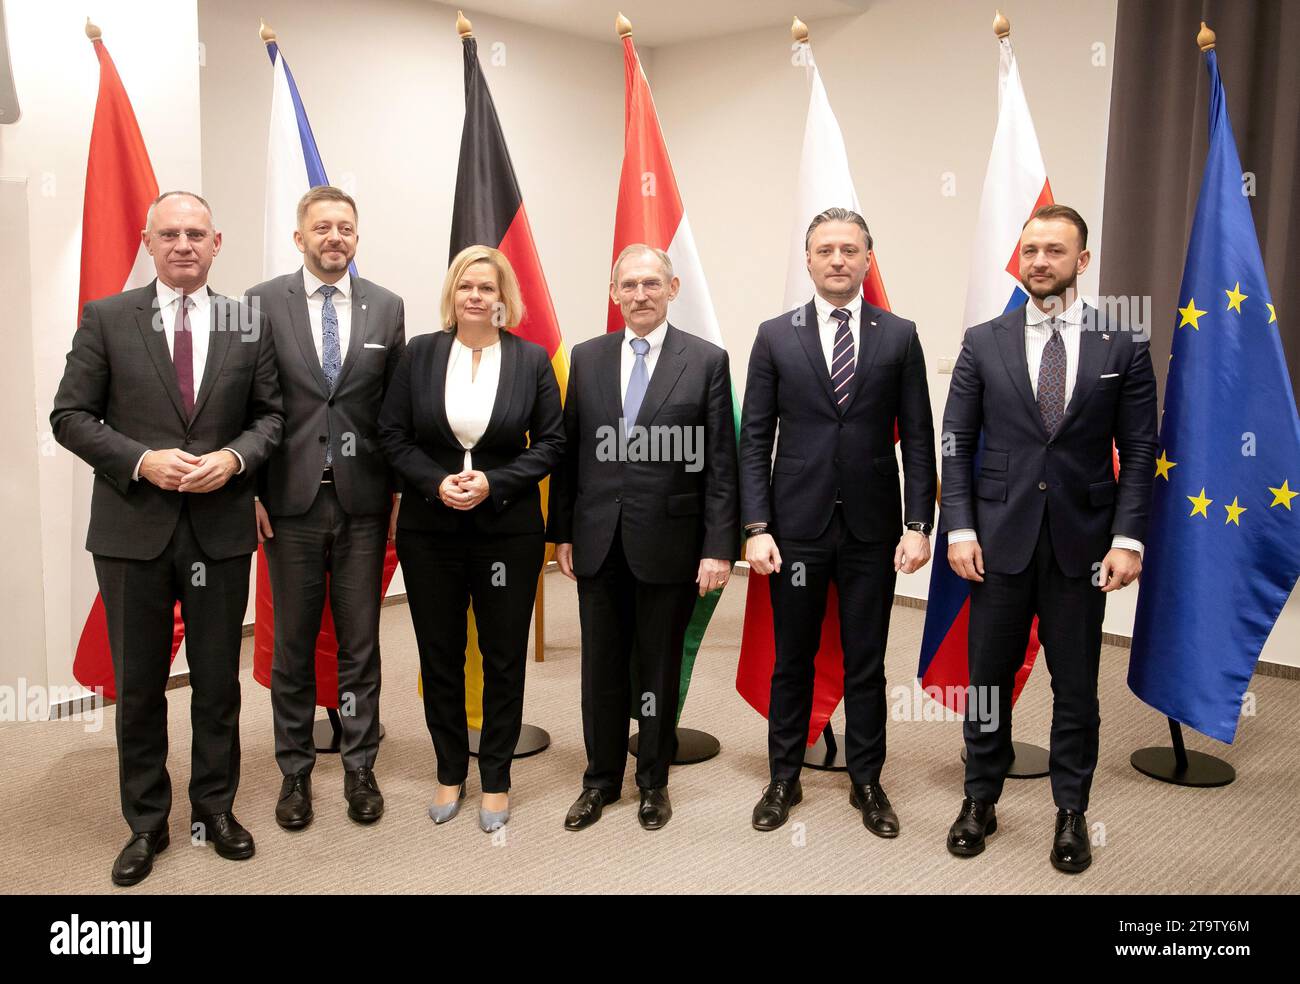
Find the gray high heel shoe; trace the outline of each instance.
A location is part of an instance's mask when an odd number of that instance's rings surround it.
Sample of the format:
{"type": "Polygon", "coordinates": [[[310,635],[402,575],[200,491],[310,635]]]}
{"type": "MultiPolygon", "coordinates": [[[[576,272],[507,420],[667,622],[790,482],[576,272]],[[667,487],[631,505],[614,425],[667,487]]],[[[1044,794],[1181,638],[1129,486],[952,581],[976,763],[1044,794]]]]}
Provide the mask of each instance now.
{"type": "Polygon", "coordinates": [[[461,804],[466,795],[465,782],[461,783],[457,798],[448,804],[431,804],[428,809],[428,814],[435,824],[442,824],[451,820],[458,814],[461,804]]]}
{"type": "Polygon", "coordinates": [[[492,833],[500,829],[509,821],[510,813],[508,806],[505,810],[497,811],[486,810],[480,806],[479,815],[479,826],[486,833],[492,833]]]}

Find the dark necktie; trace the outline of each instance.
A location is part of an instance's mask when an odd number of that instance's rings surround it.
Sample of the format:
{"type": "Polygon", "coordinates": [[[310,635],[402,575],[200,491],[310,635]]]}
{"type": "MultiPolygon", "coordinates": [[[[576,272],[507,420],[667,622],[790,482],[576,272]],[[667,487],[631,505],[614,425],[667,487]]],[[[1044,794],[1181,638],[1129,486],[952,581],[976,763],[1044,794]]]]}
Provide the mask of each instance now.
{"type": "Polygon", "coordinates": [[[850,385],[855,369],[855,360],[854,345],[850,327],[851,313],[845,309],[834,309],[831,314],[838,324],[834,338],[830,374],[837,406],[842,412],[850,393],[850,385]]]}
{"type": "Polygon", "coordinates": [[[178,386],[187,417],[192,414],[195,402],[194,368],[193,361],[193,343],[188,311],[194,302],[190,297],[182,294],[179,299],[173,338],[173,356],[178,386]]]}
{"type": "Polygon", "coordinates": [[[1059,322],[1054,319],[1047,322],[1052,334],[1044,348],[1038,374],[1037,402],[1044,427],[1049,435],[1054,434],[1064,415],[1065,407],[1066,372],[1066,352],[1059,322]]]}
{"type": "MultiPolygon", "coordinates": [[[[332,296],[337,290],[336,286],[322,285],[318,290],[323,299],[322,312],[322,370],[329,389],[332,393],[341,370],[341,351],[337,313],[332,302],[332,296]]],[[[334,455],[332,433],[326,446],[325,463],[326,467],[332,466],[334,455]]]]}

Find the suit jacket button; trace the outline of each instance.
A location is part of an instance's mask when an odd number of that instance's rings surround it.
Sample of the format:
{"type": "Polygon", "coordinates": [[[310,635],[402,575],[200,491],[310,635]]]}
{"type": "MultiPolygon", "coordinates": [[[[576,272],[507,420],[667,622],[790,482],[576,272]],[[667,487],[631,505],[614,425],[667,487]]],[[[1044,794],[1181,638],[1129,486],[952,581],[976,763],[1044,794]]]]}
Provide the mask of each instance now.
{"type": "Polygon", "coordinates": [[[1045,481],[1039,481],[1038,486],[1039,490],[1045,490],[1049,487],[1045,481]]]}
{"type": "Polygon", "coordinates": [[[621,503],[621,495],[616,495],[615,498],[615,502],[617,503],[621,503]]]}
{"type": "Polygon", "coordinates": [[[331,407],[335,405],[335,399],[331,397],[327,400],[327,405],[331,407]]]}
{"type": "Polygon", "coordinates": [[[327,442],[327,435],[320,435],[318,439],[322,444],[327,442]]]}

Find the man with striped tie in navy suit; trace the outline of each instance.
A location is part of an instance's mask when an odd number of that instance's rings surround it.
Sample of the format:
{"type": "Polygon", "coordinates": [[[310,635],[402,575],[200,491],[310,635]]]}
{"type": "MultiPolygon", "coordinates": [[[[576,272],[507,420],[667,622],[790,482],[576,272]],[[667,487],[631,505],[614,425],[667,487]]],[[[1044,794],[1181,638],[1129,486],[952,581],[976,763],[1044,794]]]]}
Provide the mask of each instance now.
{"type": "Polygon", "coordinates": [[[929,560],[936,487],[933,426],[924,359],[915,324],[865,302],[860,291],[870,267],[871,236],[863,217],[847,209],[831,208],[814,217],[806,235],[807,265],[817,293],[807,305],[760,325],[751,356],[743,407],[740,444],[742,522],[748,537],[746,558],[757,572],[770,575],[776,654],[769,711],[769,761],[771,780],[753,813],[753,827],[766,831],[781,826],[802,796],[799,780],[813,703],[814,666],[830,582],[837,586],[844,657],[845,743],[852,789],[850,800],[871,833],[890,839],[899,833],[899,821],[879,782],[885,756],[886,705],[884,655],[897,571],[915,572],[929,560]],[[904,475],[901,499],[894,440],[897,421],[904,475]]]}

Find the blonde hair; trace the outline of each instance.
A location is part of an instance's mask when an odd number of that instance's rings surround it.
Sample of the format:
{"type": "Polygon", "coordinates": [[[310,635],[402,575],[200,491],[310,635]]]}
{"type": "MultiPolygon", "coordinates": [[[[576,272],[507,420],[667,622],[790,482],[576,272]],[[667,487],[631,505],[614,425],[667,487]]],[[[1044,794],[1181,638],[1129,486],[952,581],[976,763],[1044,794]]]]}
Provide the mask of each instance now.
{"type": "Polygon", "coordinates": [[[504,307],[504,321],[498,326],[507,329],[517,327],[524,315],[524,307],[518,280],[507,257],[497,249],[482,245],[472,245],[462,250],[454,257],[448,270],[441,294],[440,314],[444,330],[454,331],[456,327],[455,316],[455,295],[457,286],[468,267],[478,263],[489,263],[496,272],[500,302],[504,307]]]}
{"type": "Polygon", "coordinates": [[[339,188],[328,185],[314,186],[301,197],[297,206],[296,214],[297,224],[300,229],[303,225],[306,215],[310,207],[317,202],[338,202],[348,205],[354,213],[354,224],[358,216],[358,210],[354,199],[339,188]]]}

